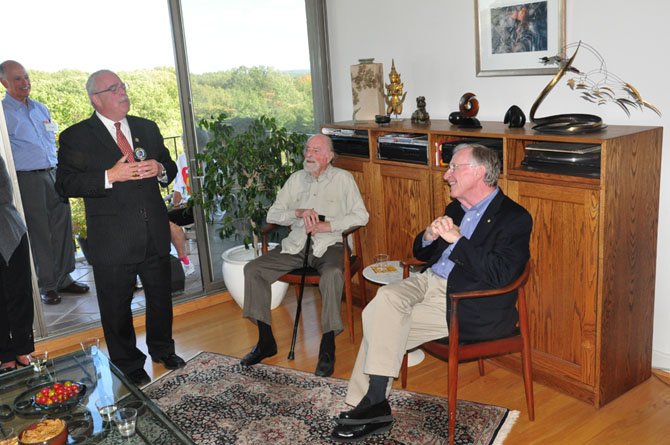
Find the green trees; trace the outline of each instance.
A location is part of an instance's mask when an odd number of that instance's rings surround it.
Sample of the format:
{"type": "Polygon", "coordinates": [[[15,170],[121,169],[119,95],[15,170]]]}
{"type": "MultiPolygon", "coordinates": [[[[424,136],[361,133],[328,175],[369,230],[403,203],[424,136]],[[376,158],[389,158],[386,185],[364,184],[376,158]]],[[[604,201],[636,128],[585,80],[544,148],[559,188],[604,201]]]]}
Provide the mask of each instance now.
{"type": "Polygon", "coordinates": [[[311,78],[309,73],[299,74],[292,74],[280,72],[268,67],[259,66],[249,68],[244,66],[226,71],[192,76],[192,89],[197,121],[224,112],[231,118],[256,118],[263,115],[275,118],[278,124],[294,131],[304,132],[313,131],[313,119],[311,89],[311,78]]]}
{"type": "MultiPolygon", "coordinates": [[[[311,88],[311,78],[309,73],[284,73],[268,67],[259,66],[255,67],[240,67],[226,71],[191,76],[193,100],[196,121],[225,112],[231,118],[255,118],[263,115],[275,118],[279,125],[293,131],[306,132],[313,131],[313,118],[311,88]]],[[[128,94],[132,102],[131,113],[156,121],[165,137],[182,135],[181,119],[175,69],[170,67],[160,67],[155,69],[119,72],[120,77],[129,85],[128,94]]],[[[30,96],[48,106],[61,131],[69,126],[90,116],[93,111],[85,91],[85,83],[90,73],[73,70],[64,70],[55,72],[31,71],[33,89],[30,96]]]]}

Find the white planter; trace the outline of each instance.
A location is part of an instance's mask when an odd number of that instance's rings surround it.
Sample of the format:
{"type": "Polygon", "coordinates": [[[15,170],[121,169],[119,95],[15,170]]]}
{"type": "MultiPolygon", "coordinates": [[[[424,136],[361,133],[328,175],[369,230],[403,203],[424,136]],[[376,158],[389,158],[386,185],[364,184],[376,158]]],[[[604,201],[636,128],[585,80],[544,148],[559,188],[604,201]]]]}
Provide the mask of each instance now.
{"type": "MultiPolygon", "coordinates": [[[[244,303],[244,276],[243,269],[245,264],[254,259],[254,253],[253,249],[245,249],[244,245],[240,245],[229,249],[223,252],[222,256],[223,262],[222,268],[224,281],[229,292],[237,304],[242,308],[244,303]]],[[[289,284],[277,281],[271,285],[272,292],[271,305],[271,309],[274,309],[280,305],[287,291],[289,284]]],[[[269,247],[271,249],[278,245],[270,242],[269,247]]]]}

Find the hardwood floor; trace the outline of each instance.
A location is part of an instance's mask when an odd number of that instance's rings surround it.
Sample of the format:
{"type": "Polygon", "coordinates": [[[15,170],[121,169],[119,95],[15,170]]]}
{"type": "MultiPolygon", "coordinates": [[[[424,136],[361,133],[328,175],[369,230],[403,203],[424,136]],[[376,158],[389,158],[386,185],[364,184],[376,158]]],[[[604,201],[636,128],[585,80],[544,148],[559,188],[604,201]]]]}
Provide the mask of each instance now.
{"type": "MultiPolygon", "coordinates": [[[[591,445],[612,444],[653,444],[670,443],[670,386],[655,376],[599,410],[591,406],[537,383],[534,384],[536,420],[531,423],[527,417],[523,385],[521,376],[487,363],[487,374],[480,378],[475,363],[465,363],[459,367],[459,398],[479,402],[498,405],[522,411],[505,444],[587,444],[591,445]]],[[[240,357],[247,353],[257,341],[257,328],[250,322],[242,318],[240,309],[232,300],[188,313],[176,316],[173,330],[178,354],[187,359],[201,351],[210,351],[240,357]]],[[[273,311],[273,328],[280,352],[265,363],[312,372],[316,365],[321,332],[320,327],[320,301],[309,288],[305,293],[301,325],[296,346],[295,361],[287,360],[296,303],[291,290],[282,305],[273,311]]],[[[408,389],[446,397],[446,364],[428,355],[423,362],[409,370],[408,389]]],[[[346,331],[337,337],[337,359],[334,377],[347,379],[353,366],[361,336],[360,315],[359,310],[356,315],[356,345],[350,342],[346,331]]],[[[145,368],[154,378],[164,373],[165,369],[148,361],[145,368]]],[[[145,352],[144,337],[138,330],[138,343],[145,352]]]]}

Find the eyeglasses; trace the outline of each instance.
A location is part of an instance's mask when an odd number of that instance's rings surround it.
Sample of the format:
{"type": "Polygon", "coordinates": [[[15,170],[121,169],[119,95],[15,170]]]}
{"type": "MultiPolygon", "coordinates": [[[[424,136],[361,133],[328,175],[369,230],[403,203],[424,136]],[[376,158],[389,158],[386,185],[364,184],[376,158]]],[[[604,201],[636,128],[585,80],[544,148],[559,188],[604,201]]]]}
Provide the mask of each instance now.
{"type": "Polygon", "coordinates": [[[106,89],[99,91],[93,93],[93,95],[101,94],[107,92],[111,92],[112,94],[116,94],[119,90],[127,91],[128,87],[129,86],[125,83],[119,83],[111,86],[106,89]]]}
{"type": "Polygon", "coordinates": [[[454,163],[450,163],[448,168],[447,171],[454,172],[460,167],[465,166],[478,166],[482,164],[468,163],[462,163],[458,164],[454,163]]]}

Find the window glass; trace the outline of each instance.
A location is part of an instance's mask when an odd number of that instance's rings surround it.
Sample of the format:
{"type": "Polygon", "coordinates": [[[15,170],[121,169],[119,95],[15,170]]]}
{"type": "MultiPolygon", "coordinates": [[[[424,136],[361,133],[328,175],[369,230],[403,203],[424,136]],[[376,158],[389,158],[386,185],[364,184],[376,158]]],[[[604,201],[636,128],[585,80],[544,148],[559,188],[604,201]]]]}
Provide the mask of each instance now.
{"type": "MultiPolygon", "coordinates": [[[[146,117],[157,122],[174,159],[197,150],[183,146],[181,118],[169,4],[181,4],[192,94],[192,107],[196,120],[223,112],[240,125],[254,116],[269,115],[291,130],[309,132],[314,130],[312,87],[304,0],[186,0],[170,2],[163,0],[120,0],[106,5],[86,0],[51,1],[47,0],[26,0],[4,4],[0,58],[17,60],[28,70],[32,81],[31,97],[47,105],[60,131],[90,116],[93,112],[84,89],[85,81],[91,72],[101,69],[116,71],[129,86],[128,93],[132,102],[130,114],[146,117]]],[[[65,296],[60,305],[46,306],[39,303],[36,323],[39,337],[80,329],[99,320],[92,274],[79,249],[77,267],[73,277],[91,285],[90,302],[79,296],[65,296]]],[[[241,241],[231,239],[221,240],[216,233],[216,222],[209,221],[205,235],[196,237],[193,229],[187,233],[189,255],[195,260],[197,273],[191,280],[190,292],[201,293],[204,286],[212,290],[221,279],[221,251],[241,241]],[[204,255],[210,270],[201,278],[198,259],[204,255]]],[[[72,200],[74,234],[86,232],[83,206],[80,200],[72,200]]],[[[142,298],[134,300],[134,309],[143,309],[142,298]]],[[[199,131],[198,145],[206,140],[206,135],[199,131]]],[[[187,277],[184,297],[189,295],[189,282],[187,277]]]]}
{"type": "MultiPolygon", "coordinates": [[[[111,4],[102,4],[85,0],[69,0],[65,2],[55,2],[47,0],[25,0],[21,2],[5,2],[2,8],[3,20],[0,43],[0,62],[9,59],[16,60],[28,70],[32,86],[30,97],[43,103],[50,109],[52,120],[58,124],[58,133],[71,125],[91,116],[93,111],[85,91],[85,82],[91,72],[101,69],[116,71],[129,86],[128,93],[132,103],[130,114],[146,117],[157,122],[174,159],[183,151],[181,140],[182,126],[177,86],[168,4],[165,0],[119,0],[111,4]]],[[[80,329],[99,322],[99,315],[93,274],[80,249],[78,249],[76,265],[71,277],[90,286],[90,291],[83,295],[61,294],[62,302],[56,305],[43,305],[36,294],[38,310],[35,319],[39,337],[80,329]]],[[[80,199],[72,199],[71,204],[74,235],[86,235],[84,208],[80,199]]],[[[185,298],[188,293],[202,293],[202,281],[198,272],[184,292],[175,294],[175,298],[185,298]]],[[[138,288],[133,301],[133,310],[142,310],[144,306],[143,290],[138,288]]],[[[197,265],[198,252],[195,248],[190,252],[197,265]]],[[[0,87],[3,98],[5,89],[0,87]]]]}
{"type": "Polygon", "coordinates": [[[304,132],[313,130],[313,112],[309,54],[304,0],[182,0],[182,7],[195,116],[196,120],[225,111],[233,120],[266,115],[275,117],[279,123],[290,129],[304,132]]]}
{"type": "MultiPolygon", "coordinates": [[[[304,0],[182,0],[181,4],[195,122],[225,112],[234,127],[243,128],[253,118],[263,115],[274,117],[278,123],[293,131],[314,132],[314,125],[310,61],[304,0]]],[[[224,215],[223,211],[206,218],[208,258],[212,282],[223,280],[222,255],[227,249],[240,244],[244,235],[221,239],[218,235],[219,222],[224,215]]],[[[197,150],[202,150],[207,140],[206,131],[196,128],[197,150]]]]}

